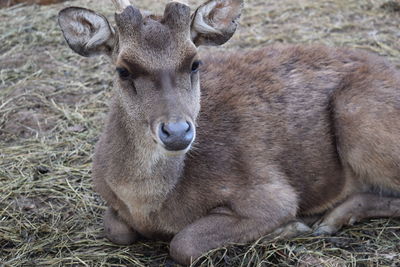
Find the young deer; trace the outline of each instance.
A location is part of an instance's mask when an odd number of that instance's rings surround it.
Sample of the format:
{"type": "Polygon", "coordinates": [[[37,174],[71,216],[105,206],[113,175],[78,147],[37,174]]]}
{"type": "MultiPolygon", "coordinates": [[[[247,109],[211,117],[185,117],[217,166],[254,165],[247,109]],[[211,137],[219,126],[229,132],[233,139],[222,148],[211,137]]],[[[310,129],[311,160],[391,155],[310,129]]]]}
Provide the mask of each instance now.
{"type": "Polygon", "coordinates": [[[209,0],[191,14],[188,6],[175,2],[168,3],[163,16],[150,15],[130,5],[128,0],[114,0],[118,10],[115,16],[116,27],[111,27],[106,18],[87,9],[72,7],[62,10],[59,15],[59,23],[70,48],[84,57],[103,53],[109,56],[116,68],[115,87],[108,120],[95,152],[93,171],[95,187],[109,205],[104,220],[106,235],[111,241],[120,244],[131,244],[140,235],[149,238],[171,238],[170,253],[177,262],[186,264],[211,249],[235,242],[249,242],[270,233],[285,233],[290,236],[310,229],[300,221],[310,215],[324,215],[314,226],[315,234],[332,234],[343,226],[368,217],[400,216],[400,73],[383,59],[365,52],[316,46],[311,47],[278,45],[256,50],[206,54],[200,56],[196,48],[201,45],[220,45],[228,41],[235,31],[242,7],[242,0],[209,0]]]}

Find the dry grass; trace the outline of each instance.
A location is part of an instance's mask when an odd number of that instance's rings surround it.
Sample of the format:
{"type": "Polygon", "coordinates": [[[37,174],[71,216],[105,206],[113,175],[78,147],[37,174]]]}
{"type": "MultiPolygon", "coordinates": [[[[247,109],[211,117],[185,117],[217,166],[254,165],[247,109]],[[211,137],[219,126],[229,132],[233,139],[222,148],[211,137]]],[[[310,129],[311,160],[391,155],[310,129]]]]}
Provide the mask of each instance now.
{"type": "MultiPolygon", "coordinates": [[[[168,243],[144,241],[129,247],[118,247],[103,239],[101,215],[104,209],[104,202],[92,190],[90,172],[92,151],[100,131],[107,108],[111,85],[111,69],[106,58],[82,58],[72,53],[66,45],[56,24],[57,13],[67,3],[47,7],[29,6],[18,6],[0,10],[0,246],[0,266],[127,266],[175,266],[174,262],[168,257],[168,243]]],[[[400,2],[384,0],[285,0],[275,1],[249,0],[242,18],[241,27],[238,33],[230,43],[226,45],[226,49],[239,49],[280,42],[289,43],[321,43],[329,45],[363,48],[384,55],[400,67],[400,2]]],[[[344,229],[336,237],[322,238],[308,236],[284,242],[264,243],[260,241],[253,244],[232,246],[214,251],[198,261],[199,265],[214,266],[400,266],[400,220],[379,219],[367,221],[344,229]]],[[[68,4],[90,7],[112,17],[109,0],[87,1],[79,0],[68,4]]],[[[159,11],[166,1],[140,0],[138,6],[159,11]]],[[[201,1],[189,1],[194,5],[201,1]]]]}

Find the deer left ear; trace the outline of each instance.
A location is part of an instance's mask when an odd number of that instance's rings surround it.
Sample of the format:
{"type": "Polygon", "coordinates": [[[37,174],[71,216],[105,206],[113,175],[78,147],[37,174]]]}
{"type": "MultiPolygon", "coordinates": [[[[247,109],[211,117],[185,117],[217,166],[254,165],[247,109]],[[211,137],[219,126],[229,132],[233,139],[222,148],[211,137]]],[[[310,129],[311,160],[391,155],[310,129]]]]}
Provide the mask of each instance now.
{"type": "Polygon", "coordinates": [[[115,33],[105,17],[85,8],[73,7],[69,7],[60,11],[58,19],[61,29],[68,44],[72,50],[81,55],[86,57],[101,54],[111,55],[115,44],[115,33]]]}
{"type": "Polygon", "coordinates": [[[236,30],[238,22],[243,6],[243,0],[209,0],[198,8],[197,9],[192,16],[191,29],[191,37],[193,42],[196,46],[205,45],[222,45],[230,39],[236,30]]]}

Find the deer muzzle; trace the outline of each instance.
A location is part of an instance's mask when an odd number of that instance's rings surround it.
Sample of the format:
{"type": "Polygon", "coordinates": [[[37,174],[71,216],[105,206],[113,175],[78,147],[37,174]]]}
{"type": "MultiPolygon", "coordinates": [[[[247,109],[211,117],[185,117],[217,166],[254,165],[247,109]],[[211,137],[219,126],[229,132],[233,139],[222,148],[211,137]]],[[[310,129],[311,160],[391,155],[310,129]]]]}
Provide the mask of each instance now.
{"type": "Polygon", "coordinates": [[[194,125],[190,122],[186,121],[179,121],[175,122],[159,123],[157,132],[158,138],[162,143],[163,147],[167,150],[172,151],[179,151],[186,150],[190,146],[194,139],[195,135],[195,129],[194,125]]]}

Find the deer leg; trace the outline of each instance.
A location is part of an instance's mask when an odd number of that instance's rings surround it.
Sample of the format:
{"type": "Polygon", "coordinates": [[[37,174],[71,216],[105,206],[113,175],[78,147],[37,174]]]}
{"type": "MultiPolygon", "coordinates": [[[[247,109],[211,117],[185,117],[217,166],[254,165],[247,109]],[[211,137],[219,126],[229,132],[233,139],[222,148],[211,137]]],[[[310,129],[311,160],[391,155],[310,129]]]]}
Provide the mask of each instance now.
{"type": "MultiPolygon", "coordinates": [[[[219,214],[214,214],[203,218],[191,225],[187,227],[176,235],[172,240],[170,246],[170,253],[172,258],[181,264],[188,265],[194,260],[211,249],[232,243],[240,243],[252,241],[262,236],[271,229],[267,221],[247,219],[240,219],[234,216],[219,214]]],[[[268,242],[272,240],[276,240],[289,239],[307,233],[311,232],[311,228],[299,221],[292,221],[278,228],[263,238],[262,242],[268,242]]]]}
{"type": "Polygon", "coordinates": [[[400,217],[400,198],[388,197],[384,197],[374,194],[364,193],[352,196],[331,211],[319,222],[318,221],[314,227],[314,235],[328,235],[336,232],[344,225],[351,225],[364,218],[379,217],[400,217]]]}
{"type": "Polygon", "coordinates": [[[179,263],[185,265],[190,265],[192,261],[199,257],[203,254],[212,249],[226,245],[230,243],[241,243],[256,239],[266,233],[260,229],[269,222],[240,218],[238,216],[225,214],[211,214],[191,224],[175,235],[170,244],[170,254],[173,259],[179,263]]]}
{"type": "Polygon", "coordinates": [[[119,245],[129,245],[135,242],[138,237],[138,233],[129,226],[120,218],[115,210],[109,207],[104,215],[104,224],[105,234],[107,238],[112,242],[119,245]]]}
{"type": "Polygon", "coordinates": [[[253,241],[263,236],[272,232],[279,227],[295,219],[297,208],[297,204],[296,199],[292,190],[282,187],[278,187],[282,190],[278,192],[274,186],[259,186],[254,190],[238,197],[235,202],[229,204],[229,208],[221,207],[215,209],[205,216],[187,226],[175,235],[170,244],[170,253],[173,259],[182,264],[187,265],[203,254],[212,249],[234,243],[243,243],[253,241]]]}
{"type": "Polygon", "coordinates": [[[312,229],[307,225],[301,221],[297,220],[288,223],[278,228],[264,238],[263,237],[263,242],[268,242],[274,240],[284,240],[289,239],[305,234],[312,232],[312,229]]]}

